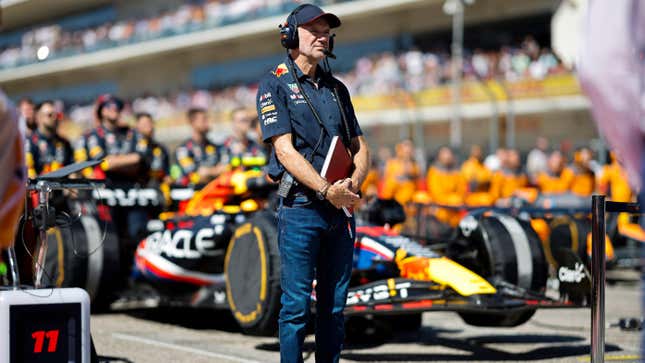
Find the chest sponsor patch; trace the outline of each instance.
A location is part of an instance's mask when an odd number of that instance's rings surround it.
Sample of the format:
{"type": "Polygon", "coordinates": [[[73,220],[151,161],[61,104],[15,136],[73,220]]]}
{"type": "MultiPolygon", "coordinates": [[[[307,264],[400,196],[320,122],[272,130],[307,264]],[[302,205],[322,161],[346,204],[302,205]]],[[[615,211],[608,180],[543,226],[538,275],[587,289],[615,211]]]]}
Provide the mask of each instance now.
{"type": "Polygon", "coordinates": [[[292,93],[296,94],[300,93],[299,87],[294,83],[289,83],[288,86],[292,93]]]}
{"type": "Polygon", "coordinates": [[[277,67],[273,72],[272,70],[272,74],[279,78],[280,77],[285,74],[289,73],[287,66],[283,63],[277,66],[277,67]]]}

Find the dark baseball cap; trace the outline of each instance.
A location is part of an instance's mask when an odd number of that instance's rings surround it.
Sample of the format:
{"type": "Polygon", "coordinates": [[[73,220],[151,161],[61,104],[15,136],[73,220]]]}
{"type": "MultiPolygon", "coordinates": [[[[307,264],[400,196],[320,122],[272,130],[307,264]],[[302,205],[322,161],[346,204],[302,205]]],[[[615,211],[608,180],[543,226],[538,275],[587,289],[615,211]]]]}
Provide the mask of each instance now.
{"type": "Polygon", "coordinates": [[[101,116],[101,112],[103,108],[109,105],[115,105],[120,112],[124,108],[124,102],[120,99],[110,94],[103,94],[98,97],[96,101],[96,115],[100,120],[101,116]]]}
{"type": "Polygon", "coordinates": [[[329,24],[330,28],[336,28],[340,26],[341,22],[339,18],[335,15],[331,13],[326,13],[319,7],[315,5],[309,4],[303,4],[296,8],[292,13],[298,25],[302,25],[307,24],[316,20],[320,18],[325,18],[329,24]]]}

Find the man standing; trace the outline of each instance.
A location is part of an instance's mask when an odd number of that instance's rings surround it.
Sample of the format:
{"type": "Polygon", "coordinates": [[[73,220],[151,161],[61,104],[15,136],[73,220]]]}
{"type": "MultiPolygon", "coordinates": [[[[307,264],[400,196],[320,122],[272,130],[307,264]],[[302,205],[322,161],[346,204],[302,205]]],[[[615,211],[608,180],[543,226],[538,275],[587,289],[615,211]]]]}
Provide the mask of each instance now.
{"type": "Polygon", "coordinates": [[[254,140],[249,138],[248,134],[251,129],[253,119],[250,116],[245,109],[240,108],[233,110],[232,117],[232,135],[226,138],[223,144],[223,151],[226,160],[234,165],[239,164],[240,159],[249,157],[266,159],[265,150],[254,140]]]}
{"type": "Polygon", "coordinates": [[[58,127],[59,121],[57,112],[52,101],[43,101],[36,107],[36,115],[37,129],[27,138],[26,147],[26,161],[29,177],[34,178],[38,175],[54,171],[73,162],[73,152],[69,142],[58,134],[58,127]]]}
{"type": "Polygon", "coordinates": [[[136,122],[136,141],[135,146],[136,152],[141,154],[145,158],[145,163],[148,167],[148,174],[144,178],[147,183],[154,186],[159,186],[165,182],[169,182],[169,156],[166,148],[154,139],[154,122],[152,116],[148,113],[143,112],[135,114],[136,122]]]}
{"type": "Polygon", "coordinates": [[[411,140],[407,139],[397,144],[395,150],[397,156],[386,161],[384,173],[384,184],[381,197],[385,199],[394,199],[405,207],[412,199],[417,189],[417,184],[421,173],[419,165],[414,158],[414,145],[411,140]]]}
{"type": "Polygon", "coordinates": [[[93,177],[98,178],[108,177],[113,181],[134,181],[138,175],[142,158],[140,154],[135,152],[134,143],[134,132],[129,128],[118,125],[123,104],[121,100],[110,95],[102,95],[97,101],[96,115],[101,123],[82,138],[75,152],[75,158],[77,162],[88,160],[104,160],[95,171],[93,177]]]}
{"type": "Polygon", "coordinates": [[[354,219],[346,216],[340,207],[350,207],[359,201],[358,191],[367,173],[369,162],[367,145],[357,121],[347,88],[319,64],[330,52],[330,29],[341,25],[338,17],[310,4],[303,4],[291,12],[281,30],[281,42],[288,51],[286,59],[260,81],[256,102],[264,141],[273,144],[273,149],[266,172],[275,180],[281,180],[282,191],[278,213],[279,243],[281,262],[282,307],[279,318],[279,330],[281,357],[283,363],[303,361],[302,350],[310,308],[312,283],[316,278],[316,362],[338,362],[344,338],[344,309],[352,267],[353,251],[354,219]],[[320,174],[332,137],[337,135],[351,152],[354,170],[350,176],[331,185],[320,174]]]}
{"type": "MultiPolygon", "coordinates": [[[[103,160],[100,165],[95,168],[91,176],[100,179],[106,178],[117,185],[122,184],[131,185],[139,181],[141,171],[146,169],[145,164],[145,158],[135,150],[135,132],[128,127],[120,125],[120,117],[123,106],[123,102],[119,99],[110,95],[102,95],[97,101],[96,115],[101,124],[91,131],[82,138],[75,152],[75,158],[77,162],[88,160],[103,160]]],[[[130,208],[120,207],[111,208],[113,219],[117,227],[119,236],[132,244],[138,242],[138,237],[145,229],[147,221],[147,214],[144,209],[135,207],[130,208]]],[[[125,253],[130,250],[124,249],[125,253]]]]}
{"type": "Polygon", "coordinates": [[[205,109],[197,108],[191,108],[188,112],[187,116],[192,130],[191,138],[187,140],[175,149],[175,155],[181,171],[181,175],[179,179],[179,183],[185,186],[192,185],[202,185],[217,177],[226,169],[227,165],[221,163],[222,159],[221,151],[219,147],[209,141],[207,135],[209,130],[208,117],[205,109]]]}
{"type": "Polygon", "coordinates": [[[526,164],[526,170],[530,180],[534,185],[536,183],[538,174],[546,172],[548,168],[547,153],[549,146],[549,142],[547,138],[540,136],[536,139],[536,145],[528,154],[526,164]]]}

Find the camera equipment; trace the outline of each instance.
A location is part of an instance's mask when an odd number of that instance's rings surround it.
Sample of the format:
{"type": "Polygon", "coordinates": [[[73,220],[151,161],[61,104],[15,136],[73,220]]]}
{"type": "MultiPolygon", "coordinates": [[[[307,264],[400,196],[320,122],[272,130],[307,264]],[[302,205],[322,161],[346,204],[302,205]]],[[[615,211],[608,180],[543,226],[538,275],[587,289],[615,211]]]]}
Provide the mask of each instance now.
{"type": "Polygon", "coordinates": [[[92,355],[90,332],[90,301],[88,293],[79,288],[41,288],[45,260],[47,252],[47,229],[56,226],[56,210],[48,204],[51,193],[56,190],[75,189],[91,189],[101,186],[101,182],[85,179],[66,179],[68,175],[99,164],[101,161],[89,161],[68,166],[30,181],[27,190],[38,192],[38,203],[33,212],[34,226],[39,229],[39,238],[34,269],[34,278],[35,289],[21,287],[14,246],[10,247],[7,254],[11,280],[11,286],[0,287],[0,361],[12,363],[28,362],[41,363],[75,363],[90,362],[92,355]]]}

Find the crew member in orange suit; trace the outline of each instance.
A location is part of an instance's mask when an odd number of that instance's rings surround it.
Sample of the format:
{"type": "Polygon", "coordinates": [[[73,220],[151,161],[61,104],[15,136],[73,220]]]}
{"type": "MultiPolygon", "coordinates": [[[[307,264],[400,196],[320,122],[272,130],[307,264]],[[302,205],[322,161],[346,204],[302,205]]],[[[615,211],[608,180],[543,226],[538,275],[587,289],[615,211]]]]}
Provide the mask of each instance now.
{"type": "Polygon", "coordinates": [[[608,196],[610,200],[621,202],[632,202],[633,194],[628,182],[626,172],[619,161],[614,152],[610,152],[610,164],[604,166],[602,169],[601,175],[599,179],[599,192],[608,196]]]}
{"type": "Polygon", "coordinates": [[[439,149],[435,163],[429,169],[427,175],[427,184],[428,192],[433,202],[438,204],[459,206],[463,204],[463,198],[466,189],[466,185],[456,164],[455,157],[451,149],[446,146],[444,146],[439,149]]]}
{"type": "Polygon", "coordinates": [[[564,169],[565,165],[565,159],[561,152],[556,150],[551,153],[547,161],[547,171],[539,172],[536,179],[536,183],[541,193],[550,194],[558,194],[567,193],[569,190],[569,181],[565,177],[564,169]]]}
{"type": "Polygon", "coordinates": [[[585,197],[590,196],[594,192],[596,185],[594,172],[591,167],[591,164],[593,156],[592,151],[586,147],[581,147],[574,153],[574,162],[565,168],[563,178],[568,181],[569,191],[579,196],[585,197]]]}
{"type": "MultiPolygon", "coordinates": [[[[610,152],[610,157],[611,163],[603,167],[601,173],[598,183],[598,191],[602,194],[607,195],[609,200],[620,202],[630,202],[634,201],[635,196],[629,184],[626,172],[614,152],[610,152]]],[[[642,231],[637,224],[630,223],[630,215],[627,213],[620,213],[617,220],[619,232],[623,234],[627,234],[638,240],[642,240],[642,231]],[[633,236],[629,231],[639,233],[638,237],[633,236]]]]}
{"type": "Polygon", "coordinates": [[[371,166],[363,183],[361,187],[361,193],[365,198],[365,199],[369,200],[378,195],[378,189],[379,175],[377,162],[374,159],[371,166]]]}
{"type": "Polygon", "coordinates": [[[500,170],[494,173],[491,183],[491,194],[495,200],[510,198],[518,189],[526,187],[528,183],[528,179],[522,168],[519,152],[514,149],[508,149],[506,157],[502,162],[502,166],[500,170]]]}
{"type": "Polygon", "coordinates": [[[381,197],[385,199],[394,199],[405,206],[411,200],[417,188],[417,183],[420,173],[420,169],[413,156],[414,146],[411,140],[405,140],[396,145],[396,157],[387,161],[385,168],[384,177],[384,185],[381,197]]]}
{"type": "Polygon", "coordinates": [[[490,184],[492,176],[492,172],[483,164],[483,155],[481,146],[472,144],[469,158],[462,164],[461,171],[462,180],[465,182],[466,189],[464,199],[465,204],[469,206],[482,206],[491,205],[493,201],[490,194],[490,184]]]}
{"type": "MultiPolygon", "coordinates": [[[[463,205],[463,200],[466,188],[466,186],[459,169],[456,164],[455,157],[451,149],[447,146],[443,146],[438,150],[436,161],[429,169],[426,177],[428,191],[431,201],[436,204],[457,207],[463,205]]],[[[437,219],[452,226],[456,226],[460,218],[459,211],[455,209],[443,208],[439,208],[434,213],[437,219]]]]}

